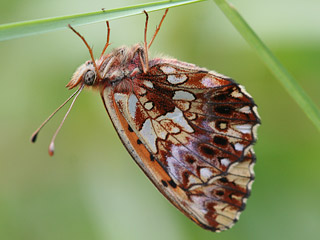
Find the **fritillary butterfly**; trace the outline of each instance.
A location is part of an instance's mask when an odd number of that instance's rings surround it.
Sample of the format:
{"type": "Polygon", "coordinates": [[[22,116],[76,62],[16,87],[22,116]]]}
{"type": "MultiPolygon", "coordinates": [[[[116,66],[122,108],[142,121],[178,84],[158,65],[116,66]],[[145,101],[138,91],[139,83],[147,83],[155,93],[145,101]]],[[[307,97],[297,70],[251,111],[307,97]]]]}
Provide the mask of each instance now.
{"type": "MultiPolygon", "coordinates": [[[[253,168],[255,161],[255,155],[252,147],[256,139],[256,129],[260,122],[255,103],[252,98],[245,90],[243,86],[239,85],[230,78],[189,63],[179,61],[175,59],[161,58],[148,59],[148,50],[159,30],[168,10],[166,10],[151,41],[147,44],[146,38],[148,15],[145,11],[146,19],[144,39],[144,44],[138,44],[131,47],[121,47],[106,55],[104,53],[109,44],[110,29],[107,21],[108,31],[107,42],[99,59],[95,60],[91,49],[85,39],[75,30],[69,26],[83,41],[89,49],[91,59],[77,69],[67,87],[71,89],[79,85],[79,88],[59,109],[76,94],[78,95],[84,87],[90,87],[98,90],[103,100],[105,107],[122,142],[138,165],[163,195],[175,206],[188,217],[203,228],[218,232],[232,227],[244,209],[254,178],[253,168]]],[[[54,147],[53,143],[60,126],[54,136],[49,148],[49,153],[53,155],[54,147]]],[[[47,121],[31,137],[34,142],[39,131],[47,121]]],[[[71,105],[75,102],[76,96],[71,105]]]]}

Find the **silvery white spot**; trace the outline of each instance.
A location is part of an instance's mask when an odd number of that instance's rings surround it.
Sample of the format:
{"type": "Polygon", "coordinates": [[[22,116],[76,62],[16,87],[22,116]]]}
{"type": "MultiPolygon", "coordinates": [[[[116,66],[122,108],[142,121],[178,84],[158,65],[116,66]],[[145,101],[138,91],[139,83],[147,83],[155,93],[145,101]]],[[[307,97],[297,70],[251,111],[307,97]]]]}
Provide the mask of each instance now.
{"type": "Polygon", "coordinates": [[[175,93],[173,97],[174,100],[187,100],[191,101],[195,99],[194,95],[191,93],[185,91],[179,90],[180,91],[175,91],[175,93]]]}
{"type": "Polygon", "coordinates": [[[201,168],[200,171],[200,175],[202,179],[206,181],[207,180],[213,175],[211,171],[209,170],[211,169],[205,168],[201,168]]]}
{"type": "Polygon", "coordinates": [[[130,115],[134,118],[135,118],[137,106],[138,99],[137,98],[134,94],[131,94],[128,100],[128,106],[130,115]]]}
{"type": "Polygon", "coordinates": [[[253,127],[249,124],[246,124],[242,125],[235,125],[235,128],[241,132],[245,134],[247,133],[251,133],[251,127],[253,127]]]}
{"type": "MultiPolygon", "coordinates": [[[[171,177],[177,180],[177,181],[174,182],[182,182],[180,171],[181,167],[182,167],[181,165],[176,158],[172,157],[168,157],[166,160],[168,168],[168,172],[171,177]]],[[[177,147],[173,147],[171,151],[172,152],[178,151],[178,149],[177,147]]]]}
{"type": "Polygon", "coordinates": [[[203,86],[208,87],[216,87],[218,85],[216,80],[212,77],[208,76],[206,76],[202,78],[201,82],[203,86]]]}
{"type": "Polygon", "coordinates": [[[153,102],[148,102],[144,104],[144,107],[148,110],[152,109],[153,107],[153,102]]]}
{"type": "Polygon", "coordinates": [[[161,66],[160,69],[166,74],[172,74],[176,72],[176,69],[172,68],[174,67],[166,66],[161,66]]]}
{"type": "Polygon", "coordinates": [[[115,101],[118,103],[122,101],[123,103],[127,97],[127,94],[119,93],[115,93],[114,96],[115,101]]]}
{"type": "Polygon", "coordinates": [[[160,121],[164,119],[170,119],[175,123],[179,125],[187,132],[192,133],[193,131],[193,130],[184,117],[182,111],[176,107],[175,106],[174,112],[169,112],[165,115],[159,116],[157,119],[157,121],[160,121]]]}
{"type": "Polygon", "coordinates": [[[140,132],[143,138],[147,144],[154,153],[157,152],[156,142],[156,138],[157,138],[151,123],[151,121],[152,120],[148,119],[143,123],[142,130],[141,128],[140,132]]]}
{"type": "Polygon", "coordinates": [[[150,81],[145,80],[144,82],[143,82],[145,86],[149,88],[153,88],[153,83],[150,81]]]}
{"type": "Polygon", "coordinates": [[[187,80],[187,76],[184,74],[180,75],[168,75],[167,79],[169,83],[170,82],[172,84],[179,84],[185,82],[187,80]]]}
{"type": "Polygon", "coordinates": [[[237,111],[242,112],[248,114],[252,113],[251,112],[251,111],[249,106],[245,106],[243,107],[237,111]]]}
{"type": "Polygon", "coordinates": [[[227,166],[230,164],[230,160],[228,158],[224,158],[220,160],[222,165],[227,166]]]}
{"type": "Polygon", "coordinates": [[[241,143],[236,143],[234,146],[237,151],[242,151],[244,149],[244,145],[240,144],[241,143]]]}

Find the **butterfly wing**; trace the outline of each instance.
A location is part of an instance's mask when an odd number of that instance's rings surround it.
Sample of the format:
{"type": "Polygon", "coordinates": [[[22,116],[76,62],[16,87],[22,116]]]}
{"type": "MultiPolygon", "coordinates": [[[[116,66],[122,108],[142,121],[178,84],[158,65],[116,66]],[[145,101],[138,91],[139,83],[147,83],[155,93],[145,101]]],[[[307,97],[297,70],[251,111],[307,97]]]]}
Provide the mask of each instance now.
{"type": "Polygon", "coordinates": [[[260,122],[255,105],[251,97],[244,89],[229,78],[191,64],[179,62],[175,60],[156,59],[150,62],[150,68],[147,74],[141,73],[131,80],[132,90],[123,92],[111,87],[106,87],[101,93],[105,106],[122,142],[140,167],[163,195],[188,217],[204,228],[214,231],[220,231],[230,228],[237,221],[249,195],[254,177],[253,166],[255,161],[255,157],[252,146],[256,139],[256,128],[260,122]]]}

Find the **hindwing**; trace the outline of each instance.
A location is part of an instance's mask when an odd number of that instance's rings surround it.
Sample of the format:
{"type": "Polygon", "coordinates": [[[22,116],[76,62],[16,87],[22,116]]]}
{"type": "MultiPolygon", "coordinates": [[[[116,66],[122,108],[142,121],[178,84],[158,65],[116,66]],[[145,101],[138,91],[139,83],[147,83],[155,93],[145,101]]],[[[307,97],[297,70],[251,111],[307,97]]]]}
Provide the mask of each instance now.
{"type": "Polygon", "coordinates": [[[111,86],[107,86],[101,93],[105,106],[118,134],[128,151],[140,167],[165,197],[186,215],[202,227],[215,231],[221,231],[229,228],[238,220],[240,212],[244,209],[254,178],[253,166],[255,162],[255,157],[252,147],[256,139],[256,129],[260,122],[255,103],[243,87],[232,80],[215,72],[204,69],[191,64],[179,62],[175,60],[156,59],[149,62],[150,70],[146,73],[140,73],[130,80],[130,91],[119,91],[111,86]]]}

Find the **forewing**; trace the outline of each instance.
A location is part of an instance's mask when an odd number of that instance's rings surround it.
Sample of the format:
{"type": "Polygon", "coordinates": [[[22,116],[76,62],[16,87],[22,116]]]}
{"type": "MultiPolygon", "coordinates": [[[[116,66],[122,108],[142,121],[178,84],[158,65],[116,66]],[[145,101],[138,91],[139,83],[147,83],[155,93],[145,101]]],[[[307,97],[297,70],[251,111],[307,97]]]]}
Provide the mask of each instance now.
{"type": "Polygon", "coordinates": [[[256,139],[255,132],[260,121],[253,100],[243,87],[226,77],[186,63],[176,62],[169,60],[162,60],[151,66],[147,74],[140,74],[132,80],[132,92],[116,92],[110,87],[105,89],[102,96],[109,114],[124,144],[137,163],[156,186],[170,201],[186,215],[202,227],[215,231],[220,231],[230,228],[239,217],[240,212],[244,209],[246,200],[250,193],[254,177],[253,168],[255,158],[252,146],[256,139]]]}

